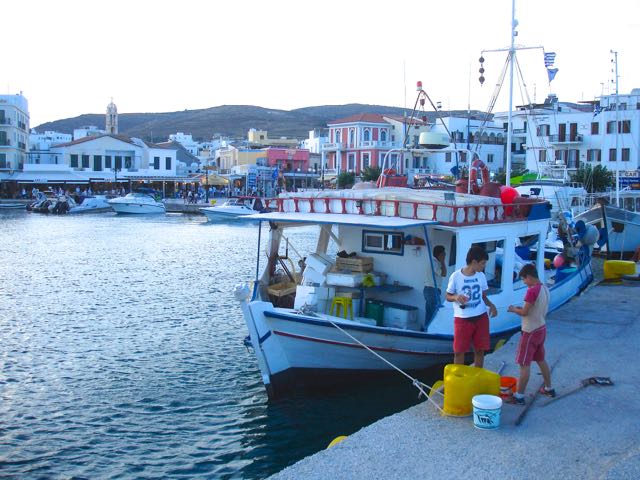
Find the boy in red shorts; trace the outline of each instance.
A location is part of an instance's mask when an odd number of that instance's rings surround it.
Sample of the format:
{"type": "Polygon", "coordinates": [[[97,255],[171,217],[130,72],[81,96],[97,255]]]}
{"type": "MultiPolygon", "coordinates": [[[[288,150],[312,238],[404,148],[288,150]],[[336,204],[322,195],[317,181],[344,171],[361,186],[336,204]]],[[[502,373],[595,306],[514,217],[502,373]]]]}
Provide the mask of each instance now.
{"type": "Polygon", "coordinates": [[[486,294],[488,289],[487,280],[483,272],[488,260],[488,255],[482,247],[472,246],[469,250],[466,257],[466,266],[453,272],[450,277],[446,291],[446,300],[454,303],[454,342],[453,347],[455,364],[463,364],[465,353],[469,350],[472,343],[474,348],[474,366],[483,368],[484,358],[484,352],[490,348],[489,319],[487,312],[487,306],[492,317],[497,315],[496,307],[488,299],[486,294]]]}
{"type": "Polygon", "coordinates": [[[537,363],[543,376],[544,384],[539,393],[551,397],[555,397],[555,391],[551,385],[551,376],[549,367],[545,359],[545,353],[544,344],[546,336],[546,323],[545,318],[548,310],[549,290],[540,282],[536,268],[533,264],[526,264],[518,274],[528,288],[525,295],[523,308],[512,305],[508,306],[508,311],[522,316],[522,332],[516,353],[516,363],[520,365],[520,374],[516,392],[509,402],[524,405],[524,395],[530,375],[530,367],[532,360],[537,363]]]}

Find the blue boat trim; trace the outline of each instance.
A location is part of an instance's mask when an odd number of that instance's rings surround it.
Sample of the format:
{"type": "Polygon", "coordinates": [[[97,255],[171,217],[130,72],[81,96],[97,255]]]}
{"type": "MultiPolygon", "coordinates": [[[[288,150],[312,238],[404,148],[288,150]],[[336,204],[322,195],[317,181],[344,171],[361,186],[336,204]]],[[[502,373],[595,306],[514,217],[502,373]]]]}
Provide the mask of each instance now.
{"type": "MultiPolygon", "coordinates": [[[[364,325],[348,325],[340,324],[340,327],[346,330],[354,330],[394,336],[427,339],[436,339],[441,340],[443,339],[453,341],[453,335],[445,334],[436,334],[424,332],[395,330],[388,328],[381,329],[380,327],[375,327],[364,325]]],[[[290,314],[267,310],[263,312],[266,317],[307,324],[321,326],[329,326],[330,324],[327,320],[321,319],[317,319],[293,313],[290,314]]],[[[498,337],[515,333],[521,330],[519,326],[496,332],[492,332],[491,337],[498,337]]]]}
{"type": "Polygon", "coordinates": [[[258,339],[259,346],[260,345],[265,341],[271,336],[272,332],[270,329],[266,334],[258,339]]]}

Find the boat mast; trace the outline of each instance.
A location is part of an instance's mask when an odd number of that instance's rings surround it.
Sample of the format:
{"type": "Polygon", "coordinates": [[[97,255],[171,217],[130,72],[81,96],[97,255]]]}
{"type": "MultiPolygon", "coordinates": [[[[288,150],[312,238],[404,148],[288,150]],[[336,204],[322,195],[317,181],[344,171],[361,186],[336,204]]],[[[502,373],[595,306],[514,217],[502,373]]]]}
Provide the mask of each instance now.
{"type": "Polygon", "coordinates": [[[614,56],[613,60],[615,69],[614,73],[615,77],[615,141],[616,163],[616,176],[615,174],[616,183],[615,187],[616,191],[616,206],[620,208],[620,202],[619,191],[620,193],[619,176],[620,163],[619,156],[619,101],[618,94],[619,96],[618,81],[618,64],[617,59],[618,51],[609,50],[614,56]]]}
{"type": "Polygon", "coordinates": [[[506,176],[505,185],[510,187],[511,165],[511,157],[512,126],[513,91],[513,75],[516,52],[515,45],[515,36],[517,36],[516,26],[519,24],[515,18],[515,0],[512,0],[511,38],[511,42],[509,52],[510,71],[509,88],[509,99],[508,122],[506,157],[506,176]]]}

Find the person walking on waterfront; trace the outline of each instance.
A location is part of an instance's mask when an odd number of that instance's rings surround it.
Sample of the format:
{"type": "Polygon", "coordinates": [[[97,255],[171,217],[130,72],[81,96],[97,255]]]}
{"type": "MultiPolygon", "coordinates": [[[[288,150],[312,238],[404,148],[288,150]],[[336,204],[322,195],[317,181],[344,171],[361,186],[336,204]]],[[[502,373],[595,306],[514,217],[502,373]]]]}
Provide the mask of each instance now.
{"type": "Polygon", "coordinates": [[[488,306],[490,316],[494,318],[497,314],[496,306],[487,298],[488,286],[484,271],[488,258],[486,251],[481,246],[472,246],[469,250],[466,257],[466,266],[453,272],[450,277],[446,291],[446,301],[453,302],[454,316],[454,340],[453,344],[454,356],[454,363],[463,365],[465,353],[469,351],[472,343],[474,352],[474,363],[476,367],[482,368],[484,363],[484,352],[490,348],[489,319],[487,312],[488,306]]]}
{"type": "Polygon", "coordinates": [[[527,263],[518,274],[528,288],[524,298],[524,305],[521,307],[510,305],[507,311],[518,314],[522,317],[521,337],[516,352],[516,362],[520,367],[520,374],[517,386],[517,391],[508,401],[515,404],[524,405],[524,395],[530,376],[530,367],[532,360],[538,364],[544,380],[544,384],[539,391],[540,394],[555,398],[555,391],[552,387],[550,369],[545,359],[546,317],[549,301],[549,292],[546,286],[540,282],[535,265],[527,263]]]}

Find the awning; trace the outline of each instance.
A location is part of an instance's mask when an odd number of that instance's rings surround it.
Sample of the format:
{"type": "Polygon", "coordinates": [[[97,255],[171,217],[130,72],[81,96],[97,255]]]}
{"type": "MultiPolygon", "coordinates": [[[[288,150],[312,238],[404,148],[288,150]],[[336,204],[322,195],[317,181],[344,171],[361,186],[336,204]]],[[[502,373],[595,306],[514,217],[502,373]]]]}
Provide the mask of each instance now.
{"type": "Polygon", "coordinates": [[[46,184],[44,183],[55,184],[65,183],[82,184],[89,183],[89,179],[83,176],[82,176],[70,171],[68,172],[18,172],[6,179],[9,181],[14,181],[21,183],[46,184]]]}
{"type": "Polygon", "coordinates": [[[225,186],[229,184],[229,180],[221,176],[214,174],[210,174],[208,175],[202,175],[197,178],[200,183],[205,185],[214,186],[225,186]]]}
{"type": "Polygon", "coordinates": [[[439,222],[431,220],[414,219],[398,217],[349,214],[300,213],[289,212],[269,212],[271,213],[254,214],[243,217],[243,219],[265,221],[272,221],[278,223],[326,224],[346,225],[366,227],[371,227],[393,229],[401,229],[410,227],[439,224],[439,222]]]}

